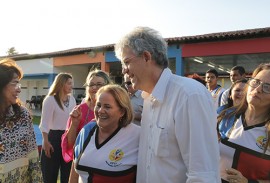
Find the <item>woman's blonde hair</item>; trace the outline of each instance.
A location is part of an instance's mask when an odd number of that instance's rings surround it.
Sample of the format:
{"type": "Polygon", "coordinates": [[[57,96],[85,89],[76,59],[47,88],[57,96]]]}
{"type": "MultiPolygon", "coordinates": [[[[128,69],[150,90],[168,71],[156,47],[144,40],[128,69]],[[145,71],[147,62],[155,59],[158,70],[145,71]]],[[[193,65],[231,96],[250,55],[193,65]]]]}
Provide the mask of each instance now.
{"type": "Polygon", "coordinates": [[[61,97],[64,95],[63,90],[63,89],[65,85],[68,80],[68,79],[72,79],[72,75],[69,73],[59,73],[55,78],[49,90],[48,95],[49,96],[54,96],[56,100],[57,103],[61,109],[64,109],[61,101],[61,97]]]}
{"type": "Polygon", "coordinates": [[[130,98],[126,90],[124,90],[121,86],[114,84],[110,84],[100,88],[96,94],[96,96],[98,96],[106,92],[111,94],[120,108],[120,109],[124,111],[124,115],[120,118],[119,123],[119,127],[125,127],[132,122],[134,115],[133,116],[133,111],[131,103],[130,98]]]}

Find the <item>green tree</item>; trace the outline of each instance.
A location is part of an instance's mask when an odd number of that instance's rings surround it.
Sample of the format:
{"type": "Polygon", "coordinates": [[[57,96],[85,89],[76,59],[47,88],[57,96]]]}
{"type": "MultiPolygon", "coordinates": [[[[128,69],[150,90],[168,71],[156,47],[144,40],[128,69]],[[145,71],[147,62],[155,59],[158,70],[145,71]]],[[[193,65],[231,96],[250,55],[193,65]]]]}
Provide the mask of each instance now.
{"type": "Polygon", "coordinates": [[[6,51],[7,55],[14,55],[18,54],[18,53],[15,48],[16,47],[12,47],[10,48],[9,48],[7,52],[6,51]]]}

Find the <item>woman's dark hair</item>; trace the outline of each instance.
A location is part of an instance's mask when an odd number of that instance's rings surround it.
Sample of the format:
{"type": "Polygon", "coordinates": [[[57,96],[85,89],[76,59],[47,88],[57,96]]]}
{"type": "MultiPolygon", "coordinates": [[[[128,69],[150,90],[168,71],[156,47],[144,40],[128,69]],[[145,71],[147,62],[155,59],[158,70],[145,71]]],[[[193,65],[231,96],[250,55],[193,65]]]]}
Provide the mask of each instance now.
{"type": "MultiPolygon", "coordinates": [[[[23,73],[21,69],[16,63],[15,61],[9,58],[6,58],[0,61],[0,120],[1,122],[5,121],[6,115],[8,109],[6,103],[6,99],[3,92],[7,85],[10,83],[16,74],[19,80],[20,79],[23,77],[23,73]]],[[[16,104],[12,104],[15,115],[17,117],[19,116],[21,111],[20,108],[21,104],[18,98],[16,104]]]]}

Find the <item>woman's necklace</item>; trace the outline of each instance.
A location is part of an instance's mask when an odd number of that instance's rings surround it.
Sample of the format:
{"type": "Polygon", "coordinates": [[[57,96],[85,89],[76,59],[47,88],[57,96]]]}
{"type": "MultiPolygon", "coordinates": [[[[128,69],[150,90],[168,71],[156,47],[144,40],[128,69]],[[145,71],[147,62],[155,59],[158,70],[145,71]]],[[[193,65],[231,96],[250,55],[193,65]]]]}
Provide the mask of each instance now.
{"type": "Polygon", "coordinates": [[[64,101],[63,102],[64,106],[67,107],[69,106],[69,96],[66,97],[68,98],[64,101]]]}

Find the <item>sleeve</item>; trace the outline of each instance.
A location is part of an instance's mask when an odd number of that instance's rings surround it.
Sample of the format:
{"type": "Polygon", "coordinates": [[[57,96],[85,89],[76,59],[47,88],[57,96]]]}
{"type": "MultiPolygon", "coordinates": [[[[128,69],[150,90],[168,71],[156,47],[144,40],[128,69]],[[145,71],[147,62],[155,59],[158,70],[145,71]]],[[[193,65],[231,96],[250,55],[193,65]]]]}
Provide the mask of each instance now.
{"type": "Polygon", "coordinates": [[[87,129],[83,128],[78,135],[75,142],[74,149],[74,161],[77,160],[78,157],[83,147],[83,146],[85,139],[85,130],[87,129]]]}
{"type": "Polygon", "coordinates": [[[224,104],[221,104],[222,97],[225,91],[225,89],[221,88],[220,93],[218,97],[218,107],[222,106],[224,104]]]}
{"type": "MultiPolygon", "coordinates": [[[[65,133],[62,135],[61,140],[62,155],[65,162],[69,162],[72,161],[73,157],[73,148],[69,148],[68,145],[67,133],[71,125],[71,118],[69,117],[68,119],[65,133]]],[[[81,121],[80,122],[81,124],[81,121]]]]}
{"type": "Polygon", "coordinates": [[[186,99],[178,99],[178,104],[183,107],[176,107],[175,118],[176,119],[175,126],[175,132],[178,143],[183,160],[187,169],[187,183],[197,182],[206,183],[216,183],[221,181],[219,174],[219,153],[218,140],[216,128],[216,113],[210,96],[204,93],[200,94],[190,94],[186,99]]]}
{"type": "Polygon", "coordinates": [[[50,123],[52,123],[53,119],[53,114],[55,109],[55,105],[53,103],[54,98],[52,97],[46,97],[44,100],[42,110],[41,122],[39,126],[39,127],[41,131],[42,132],[49,133],[50,127],[50,123]]]}
{"type": "Polygon", "coordinates": [[[43,182],[42,177],[40,165],[39,160],[39,155],[37,146],[36,141],[36,139],[32,122],[31,118],[29,113],[27,111],[27,121],[28,119],[27,127],[28,133],[27,131],[28,138],[27,136],[28,146],[28,153],[29,167],[28,169],[29,173],[29,177],[33,183],[41,183],[43,182]]]}
{"type": "Polygon", "coordinates": [[[66,130],[64,134],[62,135],[61,140],[62,155],[65,162],[69,162],[72,161],[73,157],[73,148],[68,148],[68,144],[67,133],[69,128],[70,128],[71,123],[71,119],[69,116],[68,120],[66,130]]]}
{"type": "Polygon", "coordinates": [[[74,149],[74,161],[76,161],[79,155],[83,148],[84,143],[87,137],[94,126],[96,126],[96,122],[91,122],[89,123],[82,128],[77,137],[75,142],[74,149]]]}
{"type": "Polygon", "coordinates": [[[228,103],[228,98],[229,90],[226,90],[222,93],[221,98],[220,106],[222,106],[228,103]]]}

